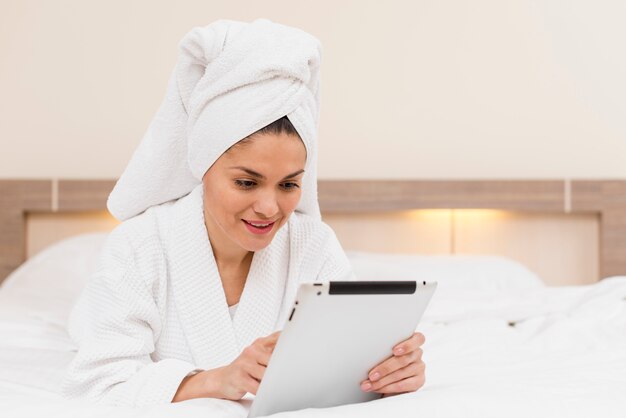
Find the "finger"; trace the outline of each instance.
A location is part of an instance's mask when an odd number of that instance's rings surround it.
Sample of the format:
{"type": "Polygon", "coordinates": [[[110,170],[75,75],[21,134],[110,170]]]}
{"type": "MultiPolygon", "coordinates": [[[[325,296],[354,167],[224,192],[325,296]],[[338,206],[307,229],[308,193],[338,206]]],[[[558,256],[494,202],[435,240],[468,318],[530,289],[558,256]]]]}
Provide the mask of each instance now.
{"type": "Polygon", "coordinates": [[[281,333],[281,331],[277,331],[273,333],[264,338],[267,341],[272,343],[276,343],[281,333]]]}
{"type": "Polygon", "coordinates": [[[266,370],[266,366],[259,364],[255,362],[255,363],[246,364],[245,369],[245,370],[251,377],[260,382],[262,379],[266,370]]]}
{"type": "Polygon", "coordinates": [[[241,399],[245,394],[247,392],[255,394],[258,389],[259,382],[252,377],[241,367],[237,367],[226,375],[222,385],[222,391],[225,395],[225,399],[236,400],[241,399]]]}
{"type": "Polygon", "coordinates": [[[245,364],[258,364],[262,366],[267,366],[272,353],[259,347],[260,346],[256,344],[254,344],[245,348],[240,357],[245,364]]]}
{"type": "Polygon", "coordinates": [[[278,331],[276,331],[268,336],[269,337],[278,338],[280,336],[281,332],[280,330],[278,331]]]}
{"type": "Polygon", "coordinates": [[[271,354],[276,344],[278,337],[276,333],[267,337],[259,338],[254,341],[250,346],[246,347],[246,350],[250,352],[250,354],[256,357],[260,355],[259,353],[271,354]]]}
{"type": "Polygon", "coordinates": [[[260,339],[261,344],[266,350],[273,351],[274,348],[277,342],[280,335],[280,331],[278,331],[266,337],[260,339]]]}
{"type": "Polygon", "coordinates": [[[382,388],[391,384],[411,377],[420,375],[425,373],[425,364],[421,361],[419,362],[411,363],[405,367],[394,372],[386,376],[375,382],[370,382],[371,386],[370,391],[377,391],[382,388]]]}
{"type": "Polygon", "coordinates": [[[267,367],[268,364],[270,364],[270,360],[272,357],[272,353],[269,351],[260,351],[256,354],[255,361],[263,367],[267,367]]]}
{"type": "Polygon", "coordinates": [[[398,355],[403,355],[410,352],[415,350],[420,347],[425,343],[425,338],[423,334],[416,332],[408,339],[400,343],[393,348],[393,354],[397,356],[398,355]]]}
{"type": "Polygon", "coordinates": [[[423,386],[425,381],[425,374],[419,374],[421,375],[414,376],[395,382],[383,387],[376,390],[377,393],[386,394],[396,394],[403,393],[412,392],[417,390],[423,386]]]}
{"type": "Polygon", "coordinates": [[[368,378],[373,382],[378,380],[404,367],[413,362],[417,361],[418,357],[421,358],[421,349],[417,350],[401,356],[394,356],[389,358],[373,368],[368,374],[368,378]]]}
{"type": "Polygon", "coordinates": [[[241,389],[245,391],[254,395],[257,393],[260,382],[256,380],[250,376],[251,377],[245,378],[241,384],[241,389]]]}
{"type": "MultiPolygon", "coordinates": [[[[422,361],[412,363],[374,382],[367,380],[363,383],[369,383],[370,385],[368,391],[376,391],[381,388],[391,384],[411,377],[420,375],[425,373],[425,365],[422,361]]],[[[367,386],[366,384],[361,386],[367,386]]]]}

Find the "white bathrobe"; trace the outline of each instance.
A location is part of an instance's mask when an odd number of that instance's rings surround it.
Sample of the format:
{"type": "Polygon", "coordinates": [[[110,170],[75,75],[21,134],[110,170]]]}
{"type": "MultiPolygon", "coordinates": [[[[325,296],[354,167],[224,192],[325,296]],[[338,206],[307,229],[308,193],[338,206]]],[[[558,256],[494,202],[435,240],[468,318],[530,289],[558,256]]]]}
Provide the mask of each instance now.
{"type": "Polygon", "coordinates": [[[63,389],[66,395],[117,404],[140,406],[157,402],[170,402],[183,378],[195,370],[216,368],[229,364],[253,341],[282,328],[294,300],[298,284],[305,281],[354,279],[350,265],[332,230],[321,221],[303,214],[293,213],[288,222],[277,232],[269,247],[255,253],[235,317],[231,319],[222,285],[204,223],[201,183],[188,195],[176,201],[155,206],[140,215],[122,223],[112,232],[103,251],[98,268],[76,306],[70,320],[70,334],[79,346],[78,352],[69,370],[63,389]]]}

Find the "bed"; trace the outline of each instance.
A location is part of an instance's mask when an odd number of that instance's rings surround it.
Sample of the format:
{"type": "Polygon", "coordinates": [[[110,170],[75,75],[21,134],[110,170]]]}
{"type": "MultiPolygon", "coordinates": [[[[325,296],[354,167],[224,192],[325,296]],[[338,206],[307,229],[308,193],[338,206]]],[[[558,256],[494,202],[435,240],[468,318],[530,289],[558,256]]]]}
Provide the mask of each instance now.
{"type": "MultiPolygon", "coordinates": [[[[418,329],[427,336],[424,358],[427,365],[427,383],[421,390],[368,403],[282,413],[275,417],[377,417],[383,415],[398,417],[515,416],[623,417],[626,406],[626,297],[624,183],[615,181],[569,182],[367,182],[321,182],[320,199],[326,217],[410,209],[472,208],[570,214],[579,211],[593,216],[598,232],[598,278],[587,284],[550,286],[537,274],[511,258],[495,255],[482,255],[387,253],[351,249],[347,252],[358,278],[369,281],[383,278],[438,281],[439,288],[418,329]]],[[[0,410],[5,417],[73,416],[90,417],[108,416],[245,417],[251,398],[238,402],[208,399],[138,409],[98,406],[63,400],[57,391],[65,369],[75,349],[64,328],[72,305],[85,283],[96,262],[107,232],[82,234],[51,244],[27,259],[28,213],[66,212],[79,213],[102,209],[112,181],[0,181],[2,229],[2,267],[9,272],[0,289],[0,410]]]]}

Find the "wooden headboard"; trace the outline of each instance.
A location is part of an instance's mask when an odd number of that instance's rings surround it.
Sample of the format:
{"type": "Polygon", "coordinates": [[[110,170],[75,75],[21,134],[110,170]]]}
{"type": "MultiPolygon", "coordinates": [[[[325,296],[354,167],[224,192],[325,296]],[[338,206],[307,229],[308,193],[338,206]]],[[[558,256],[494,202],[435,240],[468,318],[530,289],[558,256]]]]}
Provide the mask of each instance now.
{"type": "MultiPolygon", "coordinates": [[[[319,199],[322,212],[326,214],[386,212],[419,209],[494,209],[530,213],[574,214],[581,213],[598,215],[599,223],[599,277],[626,275],[626,180],[455,180],[320,180],[319,185],[319,199]]],[[[26,216],[33,213],[67,213],[105,210],[107,198],[114,184],[115,180],[0,180],[0,282],[26,259],[26,216]]]]}

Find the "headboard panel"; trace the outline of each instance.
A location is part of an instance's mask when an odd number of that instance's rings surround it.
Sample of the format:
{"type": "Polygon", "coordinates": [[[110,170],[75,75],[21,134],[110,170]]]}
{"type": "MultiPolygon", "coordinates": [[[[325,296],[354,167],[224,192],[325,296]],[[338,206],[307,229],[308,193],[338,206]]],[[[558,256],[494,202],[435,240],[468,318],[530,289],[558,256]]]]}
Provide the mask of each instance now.
{"type": "MultiPolygon", "coordinates": [[[[559,214],[577,213],[596,215],[600,221],[599,278],[614,275],[626,275],[626,181],[620,180],[457,180],[320,180],[319,185],[319,198],[323,214],[377,213],[417,209],[494,209],[521,212],[559,214]]],[[[64,213],[106,210],[106,198],[115,184],[115,180],[0,180],[0,282],[26,259],[26,215],[30,213],[64,213]]]]}
{"type": "Polygon", "coordinates": [[[51,182],[44,180],[0,180],[0,282],[24,261],[26,249],[25,235],[25,213],[35,211],[50,211],[52,198],[51,182]]]}
{"type": "Polygon", "coordinates": [[[322,210],[326,212],[363,212],[420,209],[493,209],[523,211],[561,212],[564,208],[565,194],[563,181],[483,181],[409,180],[405,181],[381,180],[350,180],[346,181],[319,181],[319,197],[322,210]]]}
{"type": "Polygon", "coordinates": [[[580,180],[572,183],[571,209],[575,212],[588,212],[599,213],[601,218],[600,227],[600,265],[601,277],[626,274],[626,181],[618,180],[580,180]]]}

